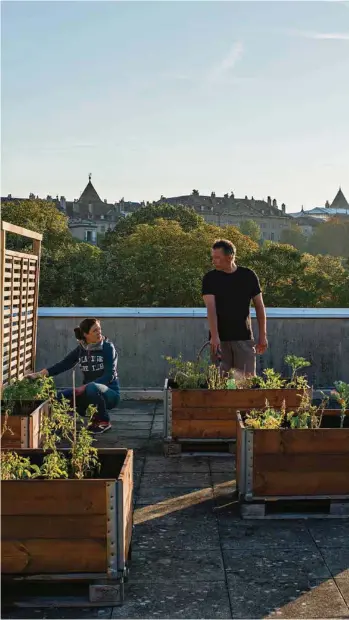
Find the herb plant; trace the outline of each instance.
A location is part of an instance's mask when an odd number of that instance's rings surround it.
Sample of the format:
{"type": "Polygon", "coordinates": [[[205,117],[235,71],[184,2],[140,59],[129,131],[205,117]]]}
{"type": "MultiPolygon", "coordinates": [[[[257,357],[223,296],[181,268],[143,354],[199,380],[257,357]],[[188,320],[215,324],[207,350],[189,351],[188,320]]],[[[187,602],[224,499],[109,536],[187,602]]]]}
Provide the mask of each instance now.
{"type": "Polygon", "coordinates": [[[344,424],[345,416],[348,415],[349,407],[349,384],[342,381],[337,381],[339,382],[335,382],[335,386],[336,390],[332,391],[331,394],[337,401],[339,403],[341,410],[341,420],[340,427],[343,428],[344,424]]]}

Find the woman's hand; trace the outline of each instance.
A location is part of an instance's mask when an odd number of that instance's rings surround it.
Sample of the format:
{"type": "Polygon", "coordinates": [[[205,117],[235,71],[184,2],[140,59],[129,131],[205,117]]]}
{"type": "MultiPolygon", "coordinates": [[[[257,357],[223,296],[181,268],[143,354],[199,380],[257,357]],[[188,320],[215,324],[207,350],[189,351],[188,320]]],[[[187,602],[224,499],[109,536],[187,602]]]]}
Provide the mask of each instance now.
{"type": "Polygon", "coordinates": [[[44,369],[40,371],[35,373],[30,373],[24,376],[26,377],[26,378],[35,380],[36,379],[40,377],[44,377],[48,376],[48,372],[47,369],[44,369]]]}

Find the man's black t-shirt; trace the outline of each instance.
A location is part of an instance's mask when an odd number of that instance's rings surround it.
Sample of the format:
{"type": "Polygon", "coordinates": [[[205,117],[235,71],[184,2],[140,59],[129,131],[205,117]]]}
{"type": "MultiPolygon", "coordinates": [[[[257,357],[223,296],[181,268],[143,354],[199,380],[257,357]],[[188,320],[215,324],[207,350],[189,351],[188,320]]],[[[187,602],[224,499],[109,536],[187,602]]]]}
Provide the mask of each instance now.
{"type": "Polygon", "coordinates": [[[218,330],[220,341],[250,340],[252,336],[250,317],[250,304],[252,299],[261,292],[259,281],[256,273],[248,268],[238,266],[235,272],[231,273],[215,270],[208,272],[204,277],[202,283],[202,295],[215,295],[218,330]]]}

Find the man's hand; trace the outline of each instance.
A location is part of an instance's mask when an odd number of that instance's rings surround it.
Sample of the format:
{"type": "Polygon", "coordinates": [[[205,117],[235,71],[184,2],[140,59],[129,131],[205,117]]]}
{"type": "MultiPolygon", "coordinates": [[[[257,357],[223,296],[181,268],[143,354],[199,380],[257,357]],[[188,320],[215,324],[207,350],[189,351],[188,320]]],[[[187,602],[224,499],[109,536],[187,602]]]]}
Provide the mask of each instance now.
{"type": "Polygon", "coordinates": [[[264,354],[268,347],[268,341],[266,337],[267,336],[260,336],[259,339],[258,343],[256,346],[256,353],[259,354],[264,354]]]}
{"type": "Polygon", "coordinates": [[[221,345],[220,341],[219,336],[214,336],[216,337],[211,336],[210,342],[211,350],[211,355],[217,357],[219,353],[220,349],[220,345],[221,345]]]}
{"type": "Polygon", "coordinates": [[[80,396],[85,392],[86,386],[87,385],[83,385],[83,386],[76,388],[75,393],[76,396],[80,396]]]}

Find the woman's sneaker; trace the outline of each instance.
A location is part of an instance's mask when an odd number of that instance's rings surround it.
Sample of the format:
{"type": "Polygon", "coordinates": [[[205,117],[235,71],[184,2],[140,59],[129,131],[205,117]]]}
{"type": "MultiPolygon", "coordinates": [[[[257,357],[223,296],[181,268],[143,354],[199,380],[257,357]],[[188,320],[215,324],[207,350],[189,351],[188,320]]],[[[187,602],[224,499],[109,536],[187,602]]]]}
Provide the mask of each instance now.
{"type": "Polygon", "coordinates": [[[111,423],[106,421],[102,421],[98,422],[96,421],[88,426],[88,430],[93,434],[101,434],[105,432],[110,430],[112,427],[111,423]]]}

